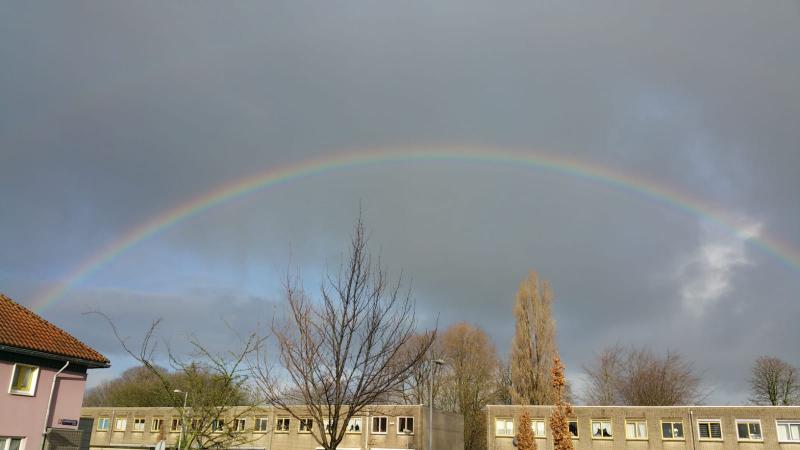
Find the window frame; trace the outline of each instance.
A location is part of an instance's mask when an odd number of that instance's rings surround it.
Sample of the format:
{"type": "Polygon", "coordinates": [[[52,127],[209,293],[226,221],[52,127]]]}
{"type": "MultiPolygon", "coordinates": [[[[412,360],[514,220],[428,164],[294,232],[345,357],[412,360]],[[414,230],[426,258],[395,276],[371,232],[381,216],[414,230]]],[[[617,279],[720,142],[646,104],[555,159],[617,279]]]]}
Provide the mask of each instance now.
{"type": "Polygon", "coordinates": [[[415,418],[412,416],[398,416],[396,424],[396,433],[399,435],[415,435],[415,418]],[[406,433],[404,429],[402,429],[400,424],[401,420],[405,421],[406,429],[408,429],[410,433],[406,433]],[[407,428],[408,422],[409,418],[411,422],[411,429],[407,428]]]}
{"type": "Polygon", "coordinates": [[[19,441],[19,445],[17,448],[21,450],[25,449],[26,441],[27,437],[25,437],[0,436],[0,450],[5,450],[10,449],[10,445],[12,441],[19,441]]]}
{"type": "Polygon", "coordinates": [[[531,421],[531,425],[534,438],[542,438],[546,439],[547,433],[546,419],[544,418],[532,418],[531,421]],[[537,434],[536,425],[539,422],[543,423],[542,424],[543,434],[541,435],[537,434]]]}
{"type": "Polygon", "coordinates": [[[597,419],[590,419],[590,432],[592,440],[613,440],[614,438],[613,420],[610,418],[601,418],[597,419]],[[600,423],[601,428],[598,430],[602,430],[602,423],[608,423],[608,427],[610,432],[610,436],[595,436],[593,429],[593,425],[596,423],[600,423]]]}
{"type": "Polygon", "coordinates": [[[570,434],[572,439],[579,439],[580,437],[579,424],[579,419],[575,418],[573,419],[567,419],[567,429],[570,434]],[[569,429],[569,424],[574,422],[575,424],[576,435],[572,435],[571,431],[569,429]]]}
{"type": "Polygon", "coordinates": [[[254,418],[254,430],[253,428],[254,433],[266,433],[270,432],[269,427],[270,420],[269,416],[258,416],[254,418]],[[263,430],[259,429],[259,425],[263,423],[264,425],[263,430]]]}
{"type": "Polygon", "coordinates": [[[696,419],[696,429],[698,441],[707,442],[716,442],[723,441],[724,435],[722,428],[722,423],[721,419],[696,419]],[[720,437],[718,438],[712,437],[711,423],[717,423],[719,426],[720,437]],[[708,425],[709,437],[702,437],[700,432],[700,428],[701,424],[708,425]]]}
{"type": "Polygon", "coordinates": [[[760,419],[735,419],[737,442],[763,442],[764,438],[763,431],[763,427],[760,419]],[[749,424],[758,424],[759,430],[759,439],[750,438],[751,434],[749,428],[749,424]],[[738,428],[739,424],[744,424],[748,425],[748,438],[741,438],[739,435],[739,430],[738,428]]]}
{"type": "Polygon", "coordinates": [[[633,418],[629,419],[625,418],[625,434],[626,440],[641,441],[647,441],[649,438],[649,430],[647,426],[647,418],[633,418]],[[628,424],[633,424],[637,433],[638,433],[639,429],[638,425],[644,423],[645,436],[640,436],[630,437],[628,434],[628,424]]]}
{"type": "Polygon", "coordinates": [[[133,432],[144,432],[146,428],[146,418],[141,417],[139,418],[134,418],[133,421],[133,426],[131,430],[133,432]],[[141,429],[137,429],[137,424],[141,424],[141,429]]]}
{"type": "Polygon", "coordinates": [[[275,428],[274,432],[277,433],[289,433],[291,425],[291,418],[287,416],[283,416],[279,417],[276,417],[275,422],[275,428]],[[284,428],[280,427],[279,425],[282,421],[286,421],[286,427],[284,428]]]}
{"type": "Polygon", "coordinates": [[[345,433],[352,434],[358,434],[362,433],[363,429],[363,421],[362,417],[358,416],[359,417],[351,417],[346,425],[346,428],[345,433]],[[356,421],[359,425],[359,429],[351,431],[350,428],[351,428],[351,424],[356,423],[356,421]]]}
{"type": "Polygon", "coordinates": [[[212,419],[210,426],[211,430],[211,433],[221,433],[224,431],[225,423],[225,419],[221,418],[214,418],[216,419],[212,419]]]}
{"type": "Polygon", "coordinates": [[[127,427],[127,417],[116,417],[115,419],[114,417],[113,431],[126,431],[127,427]],[[121,420],[122,426],[121,428],[118,426],[120,422],[121,420]]]}
{"type": "Polygon", "coordinates": [[[176,417],[171,417],[170,420],[170,425],[169,432],[174,433],[180,432],[182,427],[182,423],[180,418],[176,417]],[[173,424],[175,425],[173,428],[173,424]]]}
{"type": "Polygon", "coordinates": [[[236,432],[239,433],[244,432],[247,430],[246,423],[246,418],[239,417],[237,418],[232,419],[233,424],[232,425],[232,432],[236,432]]]}
{"type": "Polygon", "coordinates": [[[163,428],[164,422],[164,418],[155,417],[151,419],[151,427],[150,431],[153,432],[158,432],[162,430],[163,428]],[[155,425],[158,423],[158,426],[155,425]]]}
{"type": "Polygon", "coordinates": [[[307,418],[300,418],[298,421],[298,433],[301,434],[309,434],[313,432],[313,429],[314,419],[309,417],[307,418]],[[311,424],[308,428],[304,430],[303,427],[304,424],[311,424]]]}
{"type": "Polygon", "coordinates": [[[682,419],[667,419],[665,420],[660,420],[660,434],[662,440],[671,441],[686,441],[686,431],[685,426],[682,419]],[[674,424],[680,423],[683,436],[679,438],[671,437],[665,437],[664,434],[663,424],[666,423],[672,424],[671,429],[674,430],[674,424]]]}
{"type": "Polygon", "coordinates": [[[388,434],[389,424],[388,416],[373,416],[371,422],[371,428],[370,430],[371,434],[375,434],[384,435],[388,434]],[[383,431],[375,431],[375,426],[376,420],[381,420],[381,419],[385,422],[385,426],[383,431]]]}
{"type": "Polygon", "coordinates": [[[34,365],[18,363],[15,363],[12,367],[8,393],[14,395],[33,397],[35,396],[38,384],[38,378],[40,371],[40,367],[34,365]],[[30,388],[27,390],[17,389],[15,386],[15,380],[19,373],[18,368],[33,369],[30,380],[30,388]]]}
{"type": "Polygon", "coordinates": [[[98,417],[97,422],[96,431],[101,432],[108,432],[111,428],[111,421],[110,417],[106,416],[102,416],[98,417]],[[101,424],[104,419],[106,427],[104,428],[100,428],[100,424],[101,424]]]}
{"type": "Polygon", "coordinates": [[[515,435],[516,424],[513,417],[495,417],[494,423],[495,437],[502,437],[506,438],[511,437],[512,439],[515,435]],[[505,422],[504,430],[508,430],[507,424],[510,422],[511,424],[511,430],[510,434],[498,434],[497,431],[498,430],[497,425],[497,421],[501,421],[505,422]]]}
{"type": "MultiPolygon", "coordinates": [[[[794,440],[791,439],[787,440],[781,440],[780,435],[778,432],[778,427],[781,425],[800,425],[800,420],[796,419],[778,419],[775,421],[776,425],[776,436],[779,443],[800,443],[800,439],[794,440]]],[[[791,433],[789,433],[789,437],[791,438],[791,433]]],[[[763,429],[762,434],[763,436],[763,429]]],[[[791,430],[791,428],[788,429],[791,430]]]]}

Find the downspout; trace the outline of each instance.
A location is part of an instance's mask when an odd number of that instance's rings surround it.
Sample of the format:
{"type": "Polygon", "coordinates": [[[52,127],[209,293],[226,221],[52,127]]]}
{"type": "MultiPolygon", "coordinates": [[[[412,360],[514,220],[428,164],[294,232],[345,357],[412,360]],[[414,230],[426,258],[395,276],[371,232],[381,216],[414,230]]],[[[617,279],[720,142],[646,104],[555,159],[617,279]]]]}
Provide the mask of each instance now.
{"type": "Polygon", "coordinates": [[[696,450],[696,446],[694,429],[694,424],[693,411],[689,409],[689,427],[691,435],[692,449],[696,450]]]}
{"type": "Polygon", "coordinates": [[[52,381],[50,393],[48,401],[44,424],[43,426],[42,437],[43,438],[41,448],[43,450],[45,449],[45,445],[47,433],[48,423],[50,419],[50,411],[56,382],[59,375],[69,366],[70,362],[68,360],[63,367],[58,371],[55,374],[52,381]]]}

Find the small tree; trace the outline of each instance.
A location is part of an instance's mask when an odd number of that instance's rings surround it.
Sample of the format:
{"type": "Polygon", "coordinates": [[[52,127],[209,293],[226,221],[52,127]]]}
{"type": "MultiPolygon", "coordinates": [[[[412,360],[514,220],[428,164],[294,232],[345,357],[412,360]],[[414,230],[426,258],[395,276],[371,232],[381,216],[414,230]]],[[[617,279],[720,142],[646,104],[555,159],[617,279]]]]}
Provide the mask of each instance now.
{"type": "Polygon", "coordinates": [[[519,430],[517,434],[517,446],[518,450],[536,450],[537,446],[536,445],[535,438],[532,427],[532,422],[529,414],[526,410],[520,417],[519,426],[519,430]]]}
{"type": "Polygon", "coordinates": [[[213,353],[194,338],[189,341],[194,350],[189,360],[183,360],[167,348],[166,358],[172,371],[168,371],[157,365],[154,356],[156,348],[154,337],[161,320],[155,320],[144,334],[140,348],[134,351],[119,333],[115,324],[108,316],[100,312],[91,312],[106,319],[124,350],[149,373],[149,378],[156,380],[156,385],[166,406],[172,406],[183,420],[183,440],[175,444],[176,448],[184,450],[199,450],[238,447],[253,441],[253,436],[236,429],[235,425],[241,419],[251,416],[258,402],[249,388],[248,368],[245,364],[248,358],[258,347],[260,339],[254,333],[245,338],[240,349],[220,354],[213,353]],[[176,389],[182,390],[184,394],[175,393],[176,389]]]}
{"type": "Polygon", "coordinates": [[[556,400],[553,412],[550,419],[550,425],[553,436],[554,450],[573,450],[572,436],[569,430],[568,419],[572,414],[572,407],[564,398],[564,394],[566,383],[564,375],[564,367],[557,353],[554,359],[552,369],[552,385],[554,396],[556,400]]]}
{"type": "Polygon", "coordinates": [[[324,450],[335,450],[345,437],[348,422],[370,406],[395,396],[413,368],[426,358],[436,334],[433,330],[416,339],[414,305],[410,290],[404,291],[402,279],[390,284],[379,259],[372,259],[368,252],[366,235],[360,215],[350,243],[349,254],[336,273],[327,273],[323,278],[318,299],[310,298],[296,279],[288,277],[285,285],[289,316],[285,323],[275,322],[272,329],[280,351],[281,373],[273,373],[269,359],[259,356],[252,367],[268,403],[298,420],[311,418],[315,424],[310,434],[324,450]]]}
{"type": "Polygon", "coordinates": [[[776,357],[768,356],[761,356],[755,361],[750,382],[751,388],[751,402],[756,404],[775,405],[791,405],[796,404],[800,395],[800,385],[796,368],[790,364],[776,357]]]}

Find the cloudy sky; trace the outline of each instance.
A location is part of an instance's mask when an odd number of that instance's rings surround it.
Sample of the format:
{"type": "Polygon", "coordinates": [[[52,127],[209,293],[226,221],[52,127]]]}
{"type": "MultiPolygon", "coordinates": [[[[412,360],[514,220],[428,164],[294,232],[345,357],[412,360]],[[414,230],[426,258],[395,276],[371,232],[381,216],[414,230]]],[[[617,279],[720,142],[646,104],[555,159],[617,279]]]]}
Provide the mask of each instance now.
{"type": "Polygon", "coordinates": [[[800,365],[799,266],[761,248],[760,239],[781,243],[776,250],[788,256],[800,249],[800,2],[607,2],[579,5],[562,2],[307,2],[186,3],[136,2],[3,2],[0,11],[0,291],[30,306],[103,248],[154,217],[237,179],[352,151],[479,147],[484,161],[413,159],[322,171],[224,202],[135,244],[71,287],[40,313],[112,358],[114,368],[90,374],[92,385],[131,365],[105,325],[82,313],[100,309],[116,319],[127,336],[139,336],[153,318],[164,318],[163,337],[180,349],[190,333],[220,350],[237,343],[224,322],[246,332],[267,323],[282,303],[280,280],[289,267],[299,268],[309,287],[317,287],[320,269],[338,263],[361,203],[373,246],[390,270],[412,278],[421,325],[472,322],[484,328],[504,354],[513,333],[512,301],[519,281],[533,268],[553,284],[560,348],[573,382],[580,386],[581,366],[606,345],[618,343],[682,351],[703,371],[712,404],[746,402],[748,370],[756,356],[768,352],[800,365]],[[554,156],[628,175],[716,207],[734,220],[738,233],[704,216],[610,184],[524,165],[492,162],[494,152],[554,156]]]}

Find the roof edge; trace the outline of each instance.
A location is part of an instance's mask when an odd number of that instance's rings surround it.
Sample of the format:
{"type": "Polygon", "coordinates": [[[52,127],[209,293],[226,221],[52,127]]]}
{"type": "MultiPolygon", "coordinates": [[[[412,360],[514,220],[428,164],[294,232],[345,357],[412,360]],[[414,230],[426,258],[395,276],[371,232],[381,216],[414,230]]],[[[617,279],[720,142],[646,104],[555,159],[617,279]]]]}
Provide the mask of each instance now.
{"type": "Polygon", "coordinates": [[[25,355],[60,361],[67,361],[87,366],[87,368],[107,368],[111,367],[111,363],[107,361],[105,362],[88,360],[52,353],[5,345],[0,344],[0,351],[6,351],[25,355]]]}

